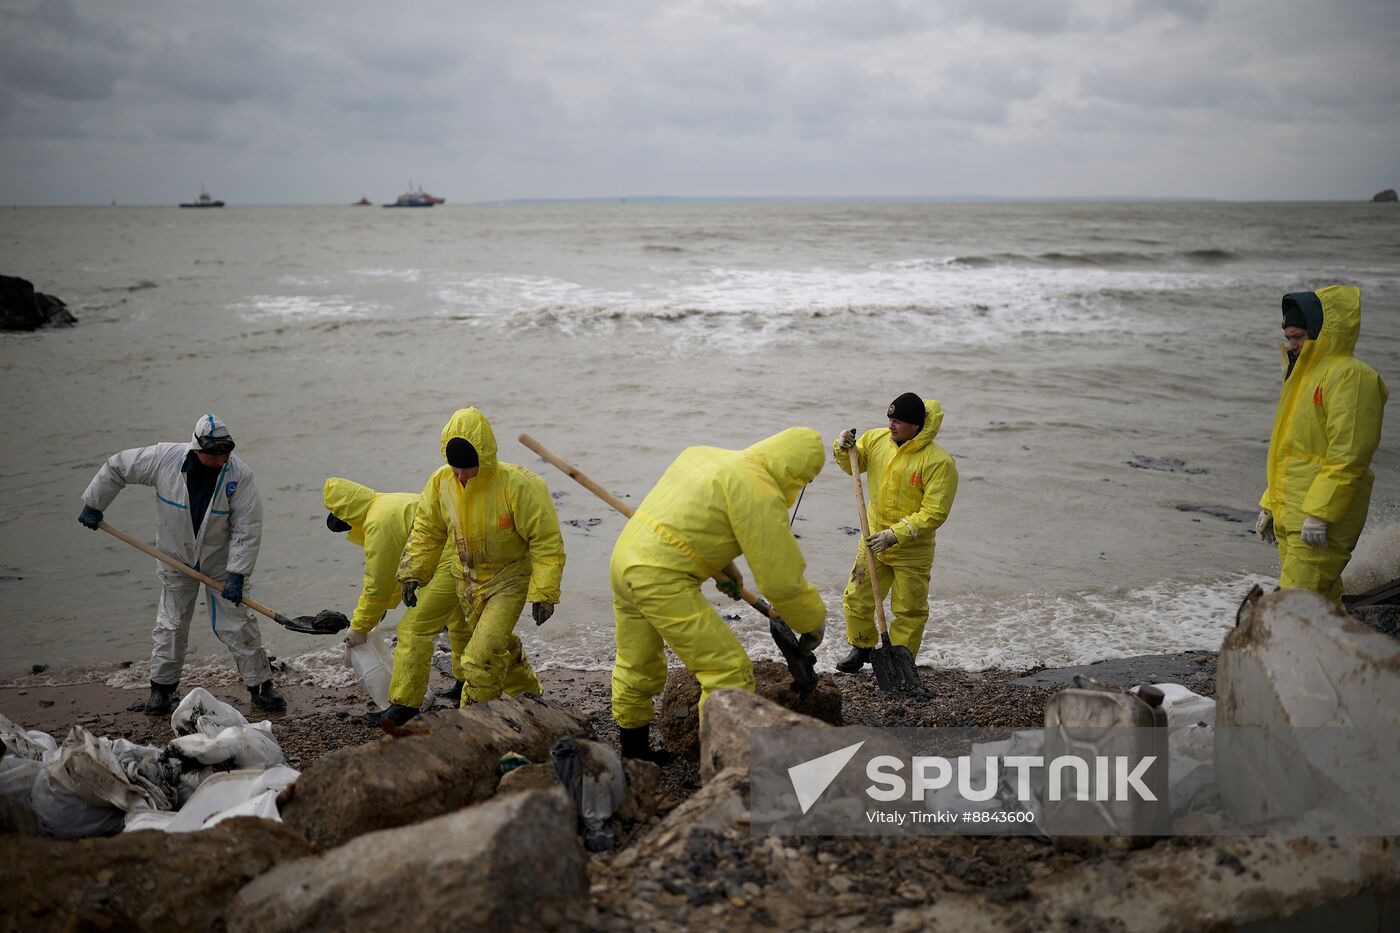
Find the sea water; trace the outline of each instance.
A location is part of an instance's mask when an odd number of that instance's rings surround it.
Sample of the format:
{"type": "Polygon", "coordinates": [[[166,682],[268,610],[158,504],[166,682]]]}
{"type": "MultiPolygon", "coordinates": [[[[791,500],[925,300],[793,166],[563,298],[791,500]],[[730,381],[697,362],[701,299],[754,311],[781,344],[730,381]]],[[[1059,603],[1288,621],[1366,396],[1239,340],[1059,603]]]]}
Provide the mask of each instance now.
{"type": "MultiPolygon", "coordinates": [[[[956,457],[962,484],[938,543],[922,662],[971,669],[1071,664],[1131,654],[1217,648],[1250,584],[1277,582],[1277,554],[1251,534],[1279,381],[1280,295],[1341,282],[1363,289],[1360,357],[1400,385],[1400,210],[1385,204],[1101,203],[1097,204],[615,203],[446,206],[409,212],[347,207],[68,208],[0,210],[0,269],[66,301],[81,321],[75,329],[0,335],[0,642],[0,680],[11,682],[44,663],[43,680],[143,684],[157,590],[153,560],[76,522],[82,492],[105,457],[122,448],[187,439],[199,414],[211,410],[229,424],[265,502],[264,540],[248,593],[287,616],[353,608],[361,584],[362,552],[325,528],[321,483],[336,474],[384,491],[417,491],[440,462],[440,429],[455,408],[476,404],[493,423],[503,459],[535,469],[553,490],[568,554],[560,610],[539,629],[525,616],[517,628],[537,666],[609,667],[613,650],[607,559],[623,519],[515,440],[525,431],[634,505],[685,445],[745,446],[792,424],[814,427],[829,441],[844,429],[882,427],[888,401],[907,390],[940,400],[947,413],[937,440],[956,457]]],[[[851,480],[830,462],[805,495],[793,525],[829,614],[823,668],[845,652],[840,599],[855,553],[857,519],[851,480]]],[[[1354,564],[1372,584],[1400,574],[1400,418],[1393,406],[1376,459],[1370,526],[1354,564]]],[[[338,640],[291,633],[262,620],[263,637],[299,680],[346,683],[338,640]]],[[[205,678],[233,678],[201,600],[192,629],[189,664],[205,678]]],[[[112,525],[151,540],[155,497],[133,486],[106,511],[112,525]]],[[[761,618],[715,594],[716,604],[755,657],[776,656],[761,618]]]]}

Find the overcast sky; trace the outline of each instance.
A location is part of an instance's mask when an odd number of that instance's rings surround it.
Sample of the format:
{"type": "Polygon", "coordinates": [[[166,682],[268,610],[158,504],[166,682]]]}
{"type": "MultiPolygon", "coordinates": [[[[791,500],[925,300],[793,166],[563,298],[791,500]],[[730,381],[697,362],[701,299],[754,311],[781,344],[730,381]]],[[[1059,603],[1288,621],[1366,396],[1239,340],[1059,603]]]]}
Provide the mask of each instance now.
{"type": "Polygon", "coordinates": [[[0,203],[172,203],[208,191],[235,204],[390,201],[411,182],[454,203],[511,198],[622,196],[1192,196],[1234,199],[1363,199],[1400,183],[1400,0],[527,0],[480,2],[0,0],[0,203]]]}

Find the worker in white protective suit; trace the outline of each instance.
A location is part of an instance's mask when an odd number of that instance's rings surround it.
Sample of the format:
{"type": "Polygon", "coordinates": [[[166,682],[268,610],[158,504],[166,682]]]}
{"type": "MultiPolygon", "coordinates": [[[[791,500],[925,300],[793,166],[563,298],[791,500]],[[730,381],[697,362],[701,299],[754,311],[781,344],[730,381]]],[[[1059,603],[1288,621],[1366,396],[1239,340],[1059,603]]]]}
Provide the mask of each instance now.
{"type": "MultiPolygon", "coordinates": [[[[259,551],[262,528],[262,507],[251,468],[233,452],[235,445],[228,427],[212,413],[200,416],[190,443],[163,443],[121,451],[106,460],[83,494],[84,507],[78,521],[87,527],[97,529],[105,511],[124,487],[133,484],[155,487],[157,522],[156,548],[211,578],[225,580],[222,590],[206,589],[211,629],[229,651],[256,708],[271,712],[285,710],[285,701],[273,688],[268,656],[253,612],[240,604],[259,551]]],[[[200,583],[164,564],[157,565],[162,588],[152,639],[150,692],[144,711],[155,716],[172,713],[200,583]]]]}

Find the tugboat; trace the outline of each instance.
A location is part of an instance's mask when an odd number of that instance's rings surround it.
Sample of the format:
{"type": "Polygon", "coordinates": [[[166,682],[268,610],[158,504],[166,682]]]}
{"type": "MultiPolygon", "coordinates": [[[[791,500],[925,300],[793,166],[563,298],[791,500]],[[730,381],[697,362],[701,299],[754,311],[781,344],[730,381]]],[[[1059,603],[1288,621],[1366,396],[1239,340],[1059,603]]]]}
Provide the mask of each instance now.
{"type": "Polygon", "coordinates": [[[225,206],[224,200],[215,200],[201,187],[201,193],[195,202],[184,202],[179,204],[179,208],[221,208],[225,206]]]}
{"type": "Polygon", "coordinates": [[[372,206],[372,202],[370,202],[367,198],[363,197],[356,202],[352,202],[352,206],[372,206]]]}
{"type": "Polygon", "coordinates": [[[420,187],[416,190],[412,190],[410,182],[410,191],[399,196],[394,203],[384,204],[383,207],[431,207],[437,204],[445,203],[445,199],[440,198],[427,193],[420,187]]]}

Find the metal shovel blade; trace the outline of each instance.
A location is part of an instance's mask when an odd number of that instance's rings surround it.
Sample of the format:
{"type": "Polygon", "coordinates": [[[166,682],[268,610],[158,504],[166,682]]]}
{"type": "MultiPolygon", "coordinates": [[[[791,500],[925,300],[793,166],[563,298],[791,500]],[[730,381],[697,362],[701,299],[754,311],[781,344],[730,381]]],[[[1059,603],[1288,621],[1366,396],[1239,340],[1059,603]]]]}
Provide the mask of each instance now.
{"type": "Polygon", "coordinates": [[[295,618],[289,618],[279,613],[275,617],[275,621],[289,630],[305,634],[328,635],[337,634],[350,626],[349,620],[344,614],[329,610],[323,610],[314,616],[299,616],[295,618]]]}
{"type": "Polygon", "coordinates": [[[900,645],[892,645],[886,632],[881,637],[881,645],[872,652],[870,660],[879,688],[886,693],[906,692],[923,695],[923,689],[912,654],[907,647],[900,645]]]}
{"type": "Polygon", "coordinates": [[[794,632],[780,619],[770,616],[770,634],[781,652],[793,678],[792,686],[799,696],[804,696],[816,687],[818,678],[815,669],[815,656],[813,652],[803,650],[794,632]]]}

